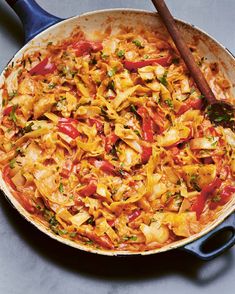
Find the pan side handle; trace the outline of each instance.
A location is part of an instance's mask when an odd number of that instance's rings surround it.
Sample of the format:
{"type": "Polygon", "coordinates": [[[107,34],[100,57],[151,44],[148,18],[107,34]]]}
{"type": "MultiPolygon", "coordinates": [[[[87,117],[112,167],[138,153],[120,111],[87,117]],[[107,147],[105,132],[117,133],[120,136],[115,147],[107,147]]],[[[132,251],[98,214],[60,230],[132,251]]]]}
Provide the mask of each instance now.
{"type": "Polygon", "coordinates": [[[196,240],[182,247],[182,250],[192,253],[198,257],[203,260],[211,260],[224,252],[235,244],[235,213],[233,213],[226,219],[225,219],[223,223],[222,223],[207,234],[196,240]],[[205,246],[207,242],[212,241],[213,241],[213,237],[214,237],[218,234],[223,233],[221,232],[226,232],[230,233],[230,237],[226,240],[224,240],[224,243],[215,249],[211,251],[205,250],[205,246]]]}
{"type": "Polygon", "coordinates": [[[25,44],[38,34],[50,26],[63,20],[63,19],[57,17],[53,15],[52,15],[43,9],[33,0],[6,0],[6,1],[16,13],[21,20],[22,23],[24,28],[25,38],[25,44]]]}

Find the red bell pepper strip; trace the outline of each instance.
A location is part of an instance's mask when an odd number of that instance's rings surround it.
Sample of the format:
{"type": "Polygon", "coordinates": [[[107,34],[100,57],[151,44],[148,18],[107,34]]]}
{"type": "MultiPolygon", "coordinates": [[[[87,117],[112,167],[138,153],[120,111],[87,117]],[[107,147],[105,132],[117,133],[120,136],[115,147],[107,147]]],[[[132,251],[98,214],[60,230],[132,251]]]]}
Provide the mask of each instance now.
{"type": "Polygon", "coordinates": [[[226,204],[230,199],[232,194],[235,193],[235,186],[228,186],[224,187],[218,199],[218,201],[213,201],[213,198],[210,204],[210,209],[215,209],[219,206],[226,204]]]}
{"type": "Polygon", "coordinates": [[[192,108],[193,109],[198,109],[200,110],[203,104],[203,103],[202,99],[198,98],[199,99],[190,100],[185,103],[181,105],[180,109],[179,109],[177,114],[180,115],[181,115],[187,111],[192,108]]]}
{"type": "Polygon", "coordinates": [[[198,220],[204,209],[206,202],[208,198],[213,196],[214,192],[221,186],[222,182],[221,178],[215,177],[215,179],[209,184],[202,189],[199,196],[197,198],[195,202],[192,206],[191,210],[196,212],[197,218],[198,220]]]}
{"type": "Polygon", "coordinates": [[[6,107],[3,112],[3,115],[6,116],[10,114],[13,108],[13,105],[6,107]]]}
{"type": "Polygon", "coordinates": [[[106,160],[99,160],[91,158],[90,160],[89,158],[89,162],[97,168],[98,168],[104,172],[109,175],[116,175],[117,173],[115,168],[111,163],[106,160]]]}
{"type": "Polygon", "coordinates": [[[73,123],[78,124],[78,120],[71,118],[62,118],[64,117],[58,119],[60,120],[57,122],[62,123],[73,123]]]}
{"type": "Polygon", "coordinates": [[[113,146],[117,141],[119,138],[118,136],[113,133],[105,137],[105,151],[108,153],[112,150],[113,146]]]}
{"type": "Polygon", "coordinates": [[[212,158],[210,157],[207,157],[203,158],[203,163],[206,164],[213,164],[214,162],[212,158]]]}
{"type": "Polygon", "coordinates": [[[149,142],[153,142],[154,141],[153,138],[154,133],[153,128],[154,128],[153,121],[151,118],[145,118],[144,120],[143,118],[142,127],[144,141],[145,140],[149,142]]]}
{"type": "Polygon", "coordinates": [[[135,220],[141,213],[141,210],[139,209],[134,210],[130,215],[128,215],[129,222],[131,222],[135,220]]]}
{"type": "Polygon", "coordinates": [[[148,141],[149,142],[153,142],[154,128],[154,123],[152,119],[149,115],[147,109],[144,107],[140,107],[139,109],[138,107],[137,113],[141,116],[142,120],[142,131],[144,140],[148,141]]]}
{"type": "Polygon", "coordinates": [[[45,75],[51,73],[52,73],[56,70],[56,66],[55,64],[51,62],[50,58],[47,57],[39,63],[30,70],[29,73],[31,75],[45,75]]]}
{"type": "Polygon", "coordinates": [[[90,183],[85,187],[79,191],[79,194],[82,196],[86,197],[86,196],[88,197],[92,195],[96,192],[97,187],[95,183],[93,182],[90,183]]]}
{"type": "Polygon", "coordinates": [[[141,161],[143,164],[147,163],[149,159],[152,154],[152,147],[150,147],[142,146],[141,161]]]}
{"type": "Polygon", "coordinates": [[[98,132],[102,132],[103,130],[103,124],[100,120],[93,118],[89,118],[88,121],[91,126],[95,125],[98,132]]]}
{"type": "Polygon", "coordinates": [[[104,172],[109,175],[116,175],[116,171],[114,166],[110,163],[108,161],[104,160],[104,162],[103,160],[100,166],[100,169],[104,172]]]}
{"type": "Polygon", "coordinates": [[[102,247],[108,249],[114,250],[115,248],[112,242],[108,236],[107,235],[101,236],[99,236],[93,231],[86,230],[85,234],[83,235],[87,238],[88,238],[96,243],[102,247]]]}
{"type": "Polygon", "coordinates": [[[162,114],[158,112],[154,113],[153,112],[151,116],[155,124],[156,128],[156,132],[159,134],[161,134],[164,130],[165,128],[164,127],[165,123],[164,118],[165,117],[164,114],[162,114]]]}
{"type": "Polygon", "coordinates": [[[169,56],[157,58],[158,59],[149,59],[141,61],[136,61],[136,62],[125,60],[123,62],[124,67],[130,71],[135,71],[139,68],[140,68],[151,65],[158,64],[159,64],[165,67],[169,66],[172,62],[172,58],[169,54],[169,56]]]}
{"type": "Polygon", "coordinates": [[[127,184],[131,187],[133,187],[137,184],[136,183],[135,181],[131,181],[127,184]]]}
{"type": "Polygon", "coordinates": [[[115,224],[115,220],[108,220],[107,222],[112,228],[115,224]]]}
{"type": "Polygon", "coordinates": [[[73,139],[76,139],[79,135],[80,134],[76,128],[70,123],[59,123],[58,126],[59,131],[67,135],[73,139]]]}
{"type": "Polygon", "coordinates": [[[72,43],[72,48],[75,49],[76,55],[77,56],[79,57],[80,56],[86,55],[92,52],[97,52],[102,50],[103,48],[103,46],[101,42],[96,42],[84,40],[83,40],[76,42],[72,43]]]}
{"type": "Polygon", "coordinates": [[[3,169],[3,178],[6,183],[11,186],[12,189],[16,190],[16,186],[15,185],[12,181],[9,175],[10,171],[11,170],[9,165],[6,165],[3,169]]]}
{"type": "Polygon", "coordinates": [[[22,193],[16,192],[14,192],[14,194],[16,198],[19,202],[24,208],[26,210],[30,213],[35,213],[36,209],[36,208],[32,203],[31,204],[32,200],[22,193]]]}

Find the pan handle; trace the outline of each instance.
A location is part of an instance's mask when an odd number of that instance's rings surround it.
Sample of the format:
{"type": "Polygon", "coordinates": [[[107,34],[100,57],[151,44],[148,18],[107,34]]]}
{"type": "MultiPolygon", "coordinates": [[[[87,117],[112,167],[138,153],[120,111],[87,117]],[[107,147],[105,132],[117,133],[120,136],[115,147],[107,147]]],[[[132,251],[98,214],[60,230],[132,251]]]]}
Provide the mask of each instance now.
{"type": "Polygon", "coordinates": [[[57,17],[50,14],[43,9],[33,0],[6,0],[6,1],[16,13],[19,17],[20,18],[24,28],[25,36],[25,43],[26,43],[42,31],[50,26],[63,20],[63,19],[57,17]]]}
{"type": "Polygon", "coordinates": [[[192,253],[198,257],[203,260],[211,260],[224,252],[235,244],[235,213],[232,213],[226,220],[214,229],[204,236],[198,239],[193,242],[186,245],[182,248],[185,251],[192,253]],[[231,234],[230,238],[222,245],[219,247],[211,251],[205,251],[204,247],[207,241],[208,241],[212,238],[217,234],[223,232],[230,232],[231,234]]]}

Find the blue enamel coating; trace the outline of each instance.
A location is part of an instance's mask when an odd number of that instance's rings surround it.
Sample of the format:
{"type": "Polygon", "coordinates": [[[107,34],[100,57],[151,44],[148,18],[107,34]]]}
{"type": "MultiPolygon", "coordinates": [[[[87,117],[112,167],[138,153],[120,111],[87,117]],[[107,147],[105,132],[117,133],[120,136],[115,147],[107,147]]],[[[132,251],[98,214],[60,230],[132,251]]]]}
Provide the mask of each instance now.
{"type": "Polygon", "coordinates": [[[43,9],[33,0],[18,0],[13,3],[9,3],[21,20],[23,24],[24,28],[25,36],[25,43],[26,43],[38,34],[50,26],[63,20],[64,19],[62,19],[50,14],[43,9]]]}
{"type": "Polygon", "coordinates": [[[210,260],[218,256],[231,247],[235,244],[235,213],[233,213],[222,223],[214,229],[205,235],[195,241],[184,246],[182,249],[191,253],[192,253],[198,257],[203,260],[210,260]],[[203,245],[211,238],[218,233],[224,231],[230,231],[232,234],[231,238],[221,246],[213,251],[209,252],[204,252],[203,249],[203,245]]]}

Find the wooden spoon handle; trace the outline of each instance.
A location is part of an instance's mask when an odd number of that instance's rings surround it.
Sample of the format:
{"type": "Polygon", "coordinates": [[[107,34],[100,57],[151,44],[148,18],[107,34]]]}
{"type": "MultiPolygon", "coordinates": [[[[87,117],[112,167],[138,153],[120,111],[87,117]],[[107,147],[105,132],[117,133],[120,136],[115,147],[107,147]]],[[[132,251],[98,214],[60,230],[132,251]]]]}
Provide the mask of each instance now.
{"type": "Polygon", "coordinates": [[[218,101],[217,100],[205,78],[199,67],[196,63],[192,54],[182,37],[172,16],[167,6],[166,5],[164,0],[152,0],[152,1],[163,21],[167,29],[175,44],[190,72],[194,80],[202,94],[204,95],[210,105],[218,101]]]}

